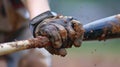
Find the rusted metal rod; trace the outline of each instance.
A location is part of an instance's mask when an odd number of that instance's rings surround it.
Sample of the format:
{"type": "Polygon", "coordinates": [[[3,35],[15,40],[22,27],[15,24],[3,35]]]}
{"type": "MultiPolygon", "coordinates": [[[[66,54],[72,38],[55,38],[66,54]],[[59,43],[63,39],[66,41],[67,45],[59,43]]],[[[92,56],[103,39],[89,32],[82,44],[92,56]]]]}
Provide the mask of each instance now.
{"type": "Polygon", "coordinates": [[[4,43],[0,44],[0,56],[3,55],[4,55],[16,52],[22,50],[33,48],[38,48],[36,47],[40,48],[44,47],[48,45],[50,45],[50,43],[48,39],[49,38],[39,36],[39,37],[27,40],[20,41],[12,42],[4,43]]]}
{"type": "MultiPolygon", "coordinates": [[[[84,39],[84,41],[93,40],[102,40],[114,38],[120,38],[120,15],[117,15],[113,16],[103,19],[92,22],[87,24],[83,26],[85,30],[84,37],[83,41],[84,39]]],[[[51,43],[50,43],[48,38],[40,36],[39,37],[27,40],[12,42],[11,42],[0,44],[0,55],[4,55],[16,52],[22,50],[33,48],[38,48],[36,47],[41,48],[47,46],[47,45],[51,45],[51,43]]]]}

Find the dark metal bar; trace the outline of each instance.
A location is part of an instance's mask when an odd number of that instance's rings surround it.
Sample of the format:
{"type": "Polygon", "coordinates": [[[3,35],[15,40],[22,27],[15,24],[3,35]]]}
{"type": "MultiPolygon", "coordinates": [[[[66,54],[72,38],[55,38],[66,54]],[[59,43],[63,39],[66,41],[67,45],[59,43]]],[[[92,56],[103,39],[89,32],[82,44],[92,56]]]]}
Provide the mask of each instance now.
{"type": "Polygon", "coordinates": [[[84,41],[89,40],[103,40],[116,38],[120,38],[120,15],[117,15],[109,17],[103,19],[92,22],[87,24],[83,26],[85,30],[84,37],[83,41],[84,39],[84,41]]]}

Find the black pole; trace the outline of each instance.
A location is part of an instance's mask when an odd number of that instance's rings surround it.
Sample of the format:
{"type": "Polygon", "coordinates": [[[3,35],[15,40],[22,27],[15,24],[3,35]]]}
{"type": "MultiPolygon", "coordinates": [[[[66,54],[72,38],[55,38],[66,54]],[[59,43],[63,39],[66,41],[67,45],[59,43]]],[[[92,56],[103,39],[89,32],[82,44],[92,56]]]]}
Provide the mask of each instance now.
{"type": "Polygon", "coordinates": [[[84,37],[83,41],[84,39],[84,41],[89,40],[103,40],[115,38],[120,38],[120,15],[117,15],[109,17],[103,19],[92,22],[87,24],[83,26],[85,30],[84,37]]]}

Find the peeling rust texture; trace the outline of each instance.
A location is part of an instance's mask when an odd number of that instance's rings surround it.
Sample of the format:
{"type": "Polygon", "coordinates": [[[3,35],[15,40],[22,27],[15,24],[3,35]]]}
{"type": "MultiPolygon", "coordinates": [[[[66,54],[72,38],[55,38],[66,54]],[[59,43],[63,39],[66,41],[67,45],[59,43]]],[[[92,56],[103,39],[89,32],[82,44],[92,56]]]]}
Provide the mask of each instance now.
{"type": "Polygon", "coordinates": [[[120,15],[116,15],[114,16],[113,16],[106,18],[96,21],[90,23],[84,26],[85,31],[84,35],[84,39],[82,40],[100,40],[98,41],[104,40],[105,41],[107,39],[120,38],[120,15]]]}
{"type": "Polygon", "coordinates": [[[47,47],[45,46],[50,45],[49,39],[45,37],[39,36],[37,37],[32,39],[26,40],[21,41],[11,42],[0,44],[0,47],[3,48],[3,46],[7,47],[5,45],[11,46],[11,48],[16,48],[17,49],[24,48],[28,49],[33,48],[38,48],[47,47]]]}
{"type": "Polygon", "coordinates": [[[29,44],[27,48],[29,49],[30,48],[39,48],[46,47],[46,46],[51,44],[49,41],[49,39],[45,37],[39,36],[33,39],[27,40],[30,42],[30,46],[29,44]]]}
{"type": "Polygon", "coordinates": [[[33,48],[40,48],[45,47],[49,45],[51,45],[48,38],[40,36],[39,37],[27,40],[19,41],[14,42],[2,43],[0,45],[0,56],[3,55],[9,54],[12,53],[23,50],[33,48]]]}

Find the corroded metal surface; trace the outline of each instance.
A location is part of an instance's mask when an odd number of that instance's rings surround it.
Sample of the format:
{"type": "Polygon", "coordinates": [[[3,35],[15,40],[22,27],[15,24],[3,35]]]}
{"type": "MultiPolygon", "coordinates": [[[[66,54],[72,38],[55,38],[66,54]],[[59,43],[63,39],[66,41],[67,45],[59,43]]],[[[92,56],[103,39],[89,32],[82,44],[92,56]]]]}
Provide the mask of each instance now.
{"type": "MultiPolygon", "coordinates": [[[[84,32],[84,37],[83,40],[104,40],[114,38],[120,38],[120,15],[114,15],[116,16],[112,16],[104,19],[98,20],[96,21],[83,26],[85,30],[85,33],[84,31],[79,31],[79,33],[82,33],[84,32]]],[[[40,48],[45,47],[49,45],[51,45],[51,43],[50,43],[48,38],[39,36],[39,37],[27,40],[12,42],[0,44],[0,55],[3,55],[15,52],[22,50],[33,48],[38,48],[36,47],[40,48]]],[[[60,53],[65,53],[64,49],[63,51],[62,49],[60,53]]],[[[83,34],[81,35],[82,36],[83,34]]]]}
{"type": "Polygon", "coordinates": [[[44,47],[48,45],[50,45],[50,44],[49,40],[45,37],[43,37],[39,36],[39,37],[27,40],[20,41],[12,42],[11,42],[0,44],[0,55],[3,55],[8,54],[22,50],[33,48],[38,48],[36,47],[40,48],[44,47]]]}
{"type": "Polygon", "coordinates": [[[116,15],[114,16],[113,16],[99,20],[95,21],[85,25],[84,26],[85,31],[84,36],[84,40],[103,40],[115,38],[120,38],[120,15],[116,15]]]}
{"type": "Polygon", "coordinates": [[[28,40],[30,43],[30,45],[26,48],[36,48],[36,47],[40,48],[50,45],[52,43],[50,43],[48,38],[47,37],[37,36],[39,37],[28,40]]]}

